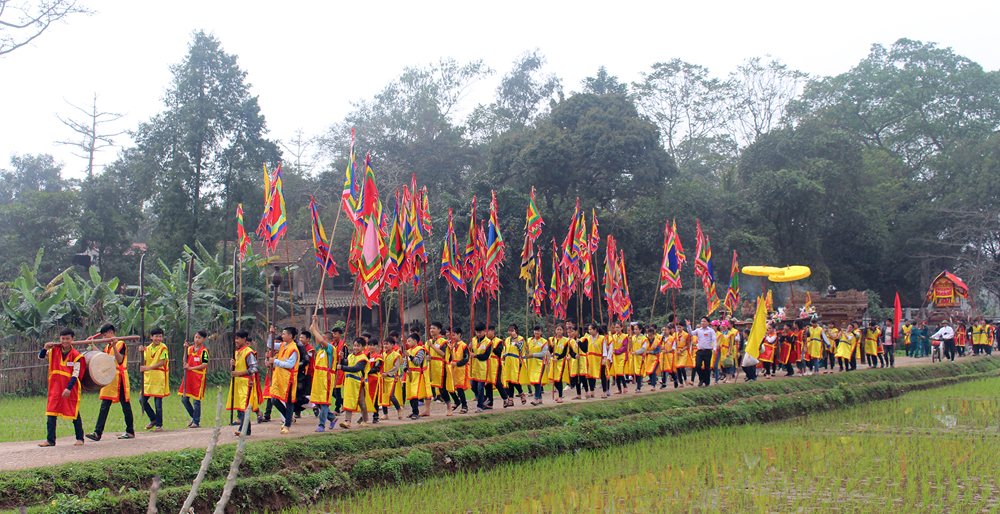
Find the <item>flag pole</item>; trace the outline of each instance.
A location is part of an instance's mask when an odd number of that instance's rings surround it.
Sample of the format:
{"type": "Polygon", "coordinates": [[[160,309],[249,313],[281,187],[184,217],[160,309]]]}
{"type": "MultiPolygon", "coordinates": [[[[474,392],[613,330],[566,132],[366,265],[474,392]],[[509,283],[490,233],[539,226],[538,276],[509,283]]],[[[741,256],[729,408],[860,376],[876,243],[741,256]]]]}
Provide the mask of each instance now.
{"type": "Polygon", "coordinates": [[[287,264],[286,269],[286,273],[288,277],[289,291],[289,300],[290,304],[289,313],[291,317],[291,326],[295,326],[294,301],[294,294],[291,267],[290,251],[288,244],[288,237],[285,237],[285,243],[287,264]]]}
{"type": "MultiPolygon", "coordinates": [[[[343,209],[338,209],[333,228],[330,236],[327,241],[328,245],[327,257],[326,257],[321,274],[321,281],[319,286],[319,290],[322,296],[324,315],[324,331],[328,330],[327,312],[325,296],[324,282],[327,275],[327,270],[330,260],[332,260],[332,249],[331,245],[335,236],[341,213],[342,213],[343,209]]],[[[318,310],[321,297],[318,293],[317,298],[316,309],[318,310]]]]}
{"type": "Polygon", "coordinates": [[[654,315],[656,302],[658,295],[658,289],[654,294],[654,299],[652,305],[649,324],[652,324],[652,322],[654,315]]]}
{"type": "MultiPolygon", "coordinates": [[[[427,276],[426,267],[426,262],[422,262],[423,269],[424,281],[423,288],[423,292],[425,307],[425,331],[428,338],[429,336],[429,306],[427,292],[427,282],[431,278],[427,276]]],[[[436,283],[436,276],[435,278],[435,285],[436,283]]]]}

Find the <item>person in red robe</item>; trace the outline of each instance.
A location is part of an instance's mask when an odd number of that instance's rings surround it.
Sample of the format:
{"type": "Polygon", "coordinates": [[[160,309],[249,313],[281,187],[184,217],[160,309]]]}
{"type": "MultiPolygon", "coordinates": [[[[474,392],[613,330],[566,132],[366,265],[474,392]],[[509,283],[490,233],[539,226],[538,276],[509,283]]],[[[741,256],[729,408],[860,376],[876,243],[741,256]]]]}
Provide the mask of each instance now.
{"type": "Polygon", "coordinates": [[[80,378],[85,370],[85,362],[82,356],[72,345],[75,333],[71,328],[64,328],[60,333],[59,342],[47,342],[39,354],[39,359],[48,359],[48,395],[46,411],[47,421],[47,434],[46,441],[37,445],[41,447],[54,447],[56,442],[55,431],[58,418],[72,420],[76,439],[75,446],[84,445],[84,434],[82,421],[79,411],[81,392],[80,378]]]}

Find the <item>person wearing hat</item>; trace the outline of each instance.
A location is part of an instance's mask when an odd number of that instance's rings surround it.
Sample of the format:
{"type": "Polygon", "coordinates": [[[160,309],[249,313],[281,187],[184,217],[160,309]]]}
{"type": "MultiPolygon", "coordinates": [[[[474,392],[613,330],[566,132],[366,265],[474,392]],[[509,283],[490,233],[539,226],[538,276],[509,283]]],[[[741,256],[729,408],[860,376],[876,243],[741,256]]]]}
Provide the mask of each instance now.
{"type": "Polygon", "coordinates": [[[949,324],[947,320],[941,322],[940,328],[932,335],[931,334],[930,339],[941,340],[944,346],[944,357],[954,362],[956,352],[955,339],[955,331],[949,324]]]}

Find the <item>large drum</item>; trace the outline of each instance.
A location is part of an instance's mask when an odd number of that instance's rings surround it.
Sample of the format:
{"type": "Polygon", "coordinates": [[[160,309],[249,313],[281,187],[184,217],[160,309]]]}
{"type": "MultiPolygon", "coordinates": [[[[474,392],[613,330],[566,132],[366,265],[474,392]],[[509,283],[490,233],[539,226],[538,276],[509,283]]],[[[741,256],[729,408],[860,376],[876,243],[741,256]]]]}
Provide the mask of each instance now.
{"type": "Polygon", "coordinates": [[[89,350],[81,353],[86,362],[86,369],[81,378],[81,382],[84,390],[89,391],[96,391],[113,382],[116,374],[116,362],[113,356],[101,351],[89,350]]]}

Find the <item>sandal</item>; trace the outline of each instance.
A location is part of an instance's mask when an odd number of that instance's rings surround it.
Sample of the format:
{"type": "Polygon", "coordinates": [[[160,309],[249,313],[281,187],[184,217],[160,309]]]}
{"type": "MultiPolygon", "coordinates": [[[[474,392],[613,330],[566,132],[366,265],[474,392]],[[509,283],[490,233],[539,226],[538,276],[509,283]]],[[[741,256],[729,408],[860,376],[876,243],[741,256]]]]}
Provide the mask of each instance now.
{"type": "MultiPolygon", "coordinates": [[[[556,401],[556,403],[563,403],[563,398],[557,398],[556,401]]],[[[579,398],[578,396],[577,398],[579,398]]]]}
{"type": "Polygon", "coordinates": [[[346,429],[350,429],[351,427],[350,423],[346,421],[340,423],[340,427],[346,429]]]}
{"type": "Polygon", "coordinates": [[[483,411],[483,409],[479,408],[478,407],[475,411],[475,413],[482,413],[483,411]]]}
{"type": "Polygon", "coordinates": [[[525,393],[521,393],[519,396],[521,401],[521,404],[524,405],[527,403],[526,397],[525,393]]]}
{"type": "Polygon", "coordinates": [[[77,440],[74,442],[74,446],[80,446],[84,445],[84,440],[77,440]]]}
{"type": "Polygon", "coordinates": [[[123,433],[116,438],[121,439],[123,440],[126,439],[131,439],[135,438],[135,435],[130,433],[123,433]]]}
{"type": "Polygon", "coordinates": [[[281,434],[289,434],[290,432],[290,431],[289,427],[285,426],[283,426],[280,431],[281,434]]]}
{"type": "Polygon", "coordinates": [[[469,411],[468,410],[464,408],[459,411],[460,414],[465,414],[469,411]]]}
{"type": "Polygon", "coordinates": [[[51,444],[46,441],[47,442],[39,443],[38,442],[38,446],[41,447],[54,447],[55,445],[56,444],[51,444]]]}

